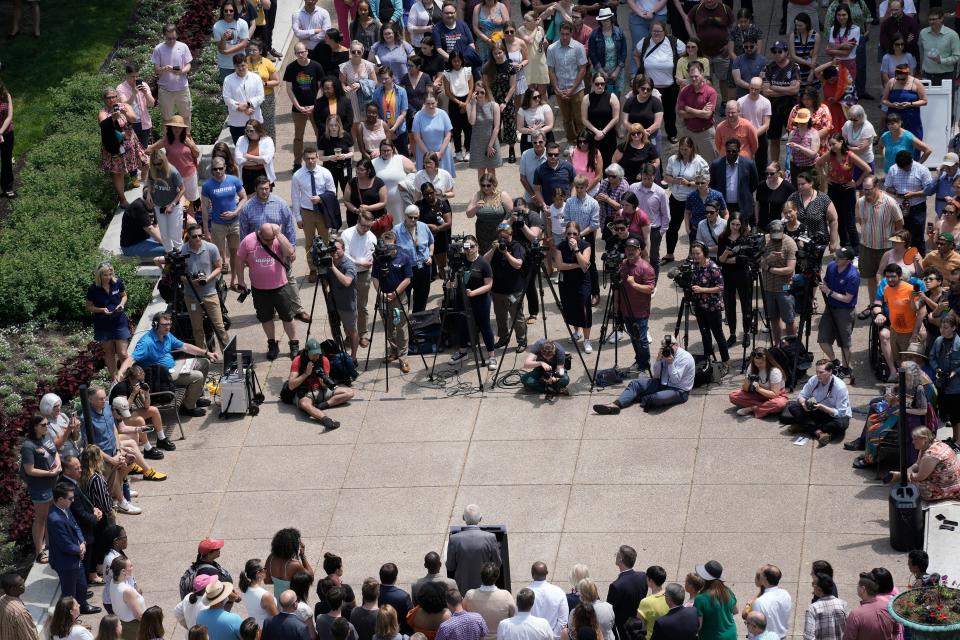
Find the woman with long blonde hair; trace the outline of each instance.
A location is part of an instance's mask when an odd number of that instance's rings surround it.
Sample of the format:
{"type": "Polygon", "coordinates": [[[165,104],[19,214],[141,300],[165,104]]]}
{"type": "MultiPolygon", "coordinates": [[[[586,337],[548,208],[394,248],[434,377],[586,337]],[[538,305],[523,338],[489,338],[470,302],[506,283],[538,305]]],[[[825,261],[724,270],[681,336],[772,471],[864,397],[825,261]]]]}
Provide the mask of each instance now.
{"type": "Polygon", "coordinates": [[[154,211],[165,252],[183,246],[183,219],[184,215],[182,202],[185,192],[185,183],[180,173],[168,160],[166,152],[163,148],[155,148],[150,155],[150,165],[143,191],[146,205],[154,211]]]}
{"type": "Polygon", "coordinates": [[[111,378],[116,379],[120,363],[126,360],[130,337],[129,320],[125,312],[127,297],[122,280],[116,277],[111,262],[101,262],[95,270],[94,281],[88,288],[85,303],[85,310],[93,316],[94,339],[102,345],[106,365],[111,378]]]}

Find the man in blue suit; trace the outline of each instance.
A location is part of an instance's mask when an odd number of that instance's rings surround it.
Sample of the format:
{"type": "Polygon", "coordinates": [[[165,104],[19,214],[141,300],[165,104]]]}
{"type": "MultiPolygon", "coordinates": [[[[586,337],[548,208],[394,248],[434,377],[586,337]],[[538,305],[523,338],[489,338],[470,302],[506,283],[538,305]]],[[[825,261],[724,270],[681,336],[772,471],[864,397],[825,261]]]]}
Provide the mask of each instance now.
{"type": "Polygon", "coordinates": [[[79,602],[81,614],[96,614],[102,610],[98,607],[92,607],[87,602],[87,587],[86,574],[83,564],[83,558],[87,550],[82,531],[70,510],[70,506],[74,498],[74,488],[63,481],[55,486],[53,494],[54,508],[50,509],[48,519],[49,563],[58,575],[61,587],[61,596],[73,596],[79,602]]]}
{"type": "Polygon", "coordinates": [[[637,553],[635,549],[627,545],[621,545],[618,550],[616,557],[616,565],[620,571],[620,575],[608,586],[607,602],[612,605],[615,616],[615,623],[619,638],[625,637],[624,626],[628,619],[635,616],[640,602],[647,594],[647,582],[645,572],[633,570],[637,557],[637,553]]]}
{"type": "Polygon", "coordinates": [[[737,138],[731,138],[725,142],[725,157],[714,160],[710,165],[710,187],[723,194],[727,204],[728,211],[739,211],[742,218],[749,221],[751,228],[756,226],[755,216],[754,195],[759,185],[759,179],[756,165],[753,160],[740,155],[741,143],[737,138]]]}
{"type": "Polygon", "coordinates": [[[696,640],[699,629],[699,619],[697,610],[692,607],[684,607],[685,592],[681,584],[675,583],[668,583],[664,589],[665,601],[669,608],[668,612],[655,621],[650,640],[696,640]]]}

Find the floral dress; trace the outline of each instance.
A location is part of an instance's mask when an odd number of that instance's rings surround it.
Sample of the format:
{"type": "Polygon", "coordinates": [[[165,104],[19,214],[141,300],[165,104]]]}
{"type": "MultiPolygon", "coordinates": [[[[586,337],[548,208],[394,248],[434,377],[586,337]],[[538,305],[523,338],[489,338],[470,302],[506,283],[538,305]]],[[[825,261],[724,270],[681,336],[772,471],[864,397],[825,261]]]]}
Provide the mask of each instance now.
{"type": "Polygon", "coordinates": [[[505,103],[505,107],[501,113],[501,126],[499,132],[499,139],[501,143],[511,145],[515,144],[517,140],[517,131],[515,126],[508,126],[504,123],[516,123],[516,109],[514,100],[505,100],[510,88],[510,77],[517,74],[517,69],[509,59],[503,63],[495,66],[496,71],[492,78],[491,89],[493,93],[494,103],[505,103]]]}
{"type": "MultiPolygon", "coordinates": [[[[721,271],[717,264],[712,260],[708,260],[705,265],[693,264],[692,285],[708,288],[723,286],[723,279],[721,271]]],[[[710,294],[700,294],[693,296],[694,305],[699,309],[714,312],[722,312],[724,308],[721,293],[712,293],[710,294]]]]}
{"type": "Polygon", "coordinates": [[[100,122],[101,138],[101,169],[110,173],[131,173],[137,171],[150,160],[135,133],[132,126],[123,115],[117,121],[109,116],[100,122]]]}
{"type": "Polygon", "coordinates": [[[960,460],[950,446],[941,441],[937,441],[926,450],[921,458],[931,457],[938,460],[933,472],[924,480],[918,482],[921,496],[924,500],[931,501],[960,498],[960,460]]]}

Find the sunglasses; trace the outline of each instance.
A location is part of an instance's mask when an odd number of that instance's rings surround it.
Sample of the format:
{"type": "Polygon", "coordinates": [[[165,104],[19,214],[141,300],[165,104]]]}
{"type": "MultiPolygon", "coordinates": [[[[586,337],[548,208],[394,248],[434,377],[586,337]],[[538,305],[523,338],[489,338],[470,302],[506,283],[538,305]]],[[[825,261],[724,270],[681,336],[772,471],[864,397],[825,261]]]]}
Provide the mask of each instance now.
{"type": "Polygon", "coordinates": [[[225,171],[225,167],[212,167],[211,170],[213,172],[220,172],[225,171]]]}
{"type": "Polygon", "coordinates": [[[545,145],[545,142],[541,140],[539,141],[535,141],[532,143],[536,146],[541,146],[545,145]]]}
{"type": "Polygon", "coordinates": [[[772,171],[768,171],[765,175],[769,176],[773,176],[777,175],[777,172],[772,171]]]}
{"type": "Polygon", "coordinates": [[[651,88],[647,86],[642,86],[638,88],[638,91],[645,92],[650,92],[651,90],[651,88]]]}
{"type": "Polygon", "coordinates": [[[596,81],[595,83],[594,81],[594,86],[602,87],[605,86],[606,83],[602,81],[596,81]]]}
{"type": "Polygon", "coordinates": [[[468,243],[463,245],[465,249],[472,249],[476,248],[476,245],[471,243],[468,243]]]}
{"type": "Polygon", "coordinates": [[[771,49],[771,52],[775,54],[785,53],[784,52],[786,51],[784,49],[776,48],[775,49],[771,49]]]}
{"type": "Polygon", "coordinates": [[[533,94],[530,99],[534,99],[538,100],[542,97],[541,96],[538,92],[538,94],[533,94]]]}
{"type": "Polygon", "coordinates": [[[188,237],[190,237],[190,239],[201,238],[204,236],[201,234],[192,234],[188,237]]]}
{"type": "Polygon", "coordinates": [[[547,156],[550,157],[559,157],[559,153],[549,153],[548,151],[547,156]]]}
{"type": "Polygon", "coordinates": [[[508,35],[512,35],[516,33],[516,31],[514,30],[506,30],[505,29],[504,34],[508,35]]]}
{"type": "Polygon", "coordinates": [[[487,182],[485,183],[480,183],[480,186],[483,187],[491,187],[494,185],[491,183],[487,182]]]}

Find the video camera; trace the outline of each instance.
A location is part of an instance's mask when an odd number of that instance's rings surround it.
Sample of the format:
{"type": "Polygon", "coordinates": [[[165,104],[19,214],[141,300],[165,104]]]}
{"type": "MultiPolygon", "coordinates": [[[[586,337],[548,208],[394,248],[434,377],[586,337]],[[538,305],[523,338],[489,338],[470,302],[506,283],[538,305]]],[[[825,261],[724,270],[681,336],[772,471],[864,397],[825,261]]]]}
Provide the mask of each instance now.
{"type": "Polygon", "coordinates": [[[319,275],[325,275],[332,264],[332,257],[336,250],[336,247],[332,239],[325,243],[322,237],[315,235],[311,249],[311,259],[319,275]]]}
{"type": "Polygon", "coordinates": [[[180,276],[187,276],[187,262],[188,256],[178,248],[173,249],[164,255],[164,263],[169,269],[171,274],[178,280],[180,276]]]}
{"type": "Polygon", "coordinates": [[[822,232],[809,235],[802,235],[797,238],[797,271],[808,276],[818,275],[819,273],[825,251],[829,243],[828,237],[822,232]]]}
{"type": "Polygon", "coordinates": [[[761,232],[743,237],[737,245],[731,248],[731,252],[739,261],[742,260],[747,266],[758,266],[763,254],[765,243],[765,236],[761,232]]]}
{"type": "Polygon", "coordinates": [[[676,267],[670,269],[667,273],[668,278],[674,280],[676,285],[687,293],[691,293],[691,288],[693,285],[693,268],[694,264],[692,259],[688,258],[682,262],[676,267]]]}
{"type": "Polygon", "coordinates": [[[601,255],[601,259],[603,264],[603,270],[606,275],[618,274],[623,263],[626,257],[621,246],[606,252],[601,255]]]}
{"type": "Polygon", "coordinates": [[[447,252],[447,263],[452,272],[462,271],[466,263],[466,252],[464,246],[465,236],[461,234],[451,236],[447,252]]]}
{"type": "Polygon", "coordinates": [[[380,239],[374,248],[373,253],[373,260],[381,273],[388,271],[393,258],[392,251],[399,251],[399,246],[395,244],[386,244],[380,239]]]}

